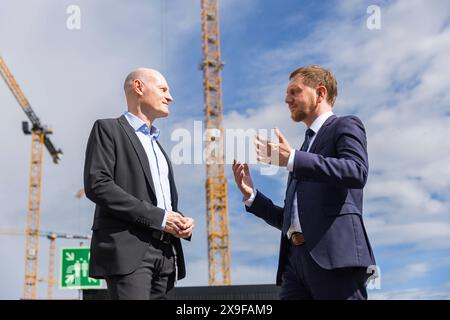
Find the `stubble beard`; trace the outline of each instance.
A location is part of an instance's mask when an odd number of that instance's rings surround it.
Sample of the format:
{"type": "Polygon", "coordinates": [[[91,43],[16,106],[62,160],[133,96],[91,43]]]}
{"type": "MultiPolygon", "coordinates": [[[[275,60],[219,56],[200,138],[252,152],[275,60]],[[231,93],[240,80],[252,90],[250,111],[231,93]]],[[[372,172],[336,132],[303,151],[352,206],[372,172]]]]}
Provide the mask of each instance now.
{"type": "Polygon", "coordinates": [[[313,113],[317,106],[318,105],[315,105],[314,101],[309,101],[308,103],[303,106],[299,106],[292,111],[291,112],[291,119],[295,122],[301,122],[303,121],[309,116],[313,113]]]}
{"type": "Polygon", "coordinates": [[[304,110],[293,110],[291,113],[291,119],[295,122],[299,122],[303,121],[306,117],[307,115],[304,110]]]}

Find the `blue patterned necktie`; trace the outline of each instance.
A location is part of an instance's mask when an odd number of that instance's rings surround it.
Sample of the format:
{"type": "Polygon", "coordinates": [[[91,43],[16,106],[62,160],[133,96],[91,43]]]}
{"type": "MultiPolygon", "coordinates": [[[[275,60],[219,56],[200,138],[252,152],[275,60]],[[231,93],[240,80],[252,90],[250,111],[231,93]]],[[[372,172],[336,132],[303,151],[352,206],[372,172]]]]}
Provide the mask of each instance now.
{"type": "MultiPolygon", "coordinates": [[[[298,180],[294,176],[290,171],[289,175],[287,193],[286,191],[285,205],[283,213],[283,221],[282,230],[283,234],[287,234],[287,230],[288,231],[291,224],[291,217],[292,207],[295,195],[298,180]]],[[[315,133],[312,129],[307,129],[305,133],[305,138],[303,143],[299,151],[307,151],[309,147],[311,140],[315,133]]]]}

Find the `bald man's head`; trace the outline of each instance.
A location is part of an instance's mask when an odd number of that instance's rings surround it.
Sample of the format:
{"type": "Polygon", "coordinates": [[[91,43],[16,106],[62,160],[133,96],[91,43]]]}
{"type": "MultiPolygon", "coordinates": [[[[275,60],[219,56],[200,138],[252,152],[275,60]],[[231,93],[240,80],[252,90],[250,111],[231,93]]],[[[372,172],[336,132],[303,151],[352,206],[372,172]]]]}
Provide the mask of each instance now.
{"type": "Polygon", "coordinates": [[[148,119],[154,119],[168,116],[169,112],[168,106],[173,99],[169,91],[169,87],[163,75],[157,70],[145,68],[139,68],[130,72],[126,78],[124,83],[124,87],[129,111],[138,114],[145,114],[148,119]]]}
{"type": "Polygon", "coordinates": [[[131,91],[132,93],[134,86],[134,82],[135,80],[139,80],[143,82],[144,83],[157,83],[165,80],[161,73],[158,71],[154,69],[144,68],[137,68],[129,73],[125,80],[124,85],[124,90],[127,96],[131,91]]]}

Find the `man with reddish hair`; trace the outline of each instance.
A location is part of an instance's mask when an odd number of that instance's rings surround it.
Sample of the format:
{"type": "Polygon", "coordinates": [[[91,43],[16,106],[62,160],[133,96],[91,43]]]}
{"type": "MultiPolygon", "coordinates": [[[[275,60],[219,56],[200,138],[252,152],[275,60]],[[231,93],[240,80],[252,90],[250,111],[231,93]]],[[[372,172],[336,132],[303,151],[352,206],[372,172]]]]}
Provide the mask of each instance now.
{"type": "Polygon", "coordinates": [[[368,175],[368,161],[366,135],[363,123],[355,116],[338,117],[332,113],[332,109],[337,96],[337,82],[330,71],[318,66],[307,66],[295,70],[290,76],[285,101],[289,108],[292,120],[296,122],[304,122],[307,127],[303,144],[299,150],[293,149],[281,132],[277,129],[278,143],[271,143],[259,136],[256,137],[256,149],[258,161],[286,168],[289,172],[284,207],[277,206],[260,191],[254,188],[248,165],[234,161],[233,168],[234,176],[238,187],[244,196],[246,210],[265,220],[269,224],[282,231],[277,279],[277,285],[281,285],[280,299],[367,299],[366,283],[370,275],[367,271],[369,266],[375,266],[375,260],[363,222],[363,191],[368,175]]]}

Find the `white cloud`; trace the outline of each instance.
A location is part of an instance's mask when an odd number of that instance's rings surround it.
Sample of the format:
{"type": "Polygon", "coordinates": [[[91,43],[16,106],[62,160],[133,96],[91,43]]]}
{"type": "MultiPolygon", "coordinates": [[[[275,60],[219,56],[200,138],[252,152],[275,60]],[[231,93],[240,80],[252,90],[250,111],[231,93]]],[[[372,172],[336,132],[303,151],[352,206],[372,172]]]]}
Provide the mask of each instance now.
{"type": "Polygon", "coordinates": [[[433,288],[426,288],[428,289],[420,288],[412,288],[408,289],[400,290],[384,291],[369,291],[369,299],[372,300],[450,300],[450,292],[447,290],[437,290],[433,288]]]}
{"type": "Polygon", "coordinates": [[[449,247],[450,233],[450,224],[437,221],[438,222],[409,222],[407,221],[402,224],[396,223],[388,223],[381,219],[374,219],[366,219],[366,225],[377,246],[393,246],[406,244],[413,245],[416,249],[425,250],[435,250],[448,249],[449,247]]]}
{"type": "Polygon", "coordinates": [[[423,277],[429,273],[433,267],[426,263],[420,262],[418,263],[406,264],[402,267],[394,271],[389,272],[387,275],[383,275],[381,279],[381,285],[384,286],[395,287],[405,283],[409,281],[413,281],[417,280],[422,277],[423,277]]]}
{"type": "MultiPolygon", "coordinates": [[[[280,85],[292,70],[300,65],[321,63],[331,68],[337,76],[340,93],[334,110],[339,114],[353,113],[359,115],[366,124],[371,172],[365,194],[365,208],[370,218],[379,218],[382,225],[369,221],[369,235],[373,236],[375,246],[393,245],[411,242],[423,250],[433,250],[446,247],[450,234],[450,219],[448,215],[450,175],[447,163],[450,158],[450,143],[446,134],[450,119],[446,114],[450,111],[450,95],[446,85],[450,80],[450,67],[448,60],[450,29],[446,22],[448,18],[448,3],[441,1],[430,3],[415,1],[411,2],[398,2],[381,6],[382,18],[382,29],[375,32],[365,28],[365,8],[348,6],[337,13],[339,20],[330,19],[318,25],[306,38],[290,42],[286,47],[278,47],[263,53],[252,65],[256,74],[261,80],[265,93],[260,100],[264,102],[266,97],[277,97],[276,91],[284,90],[280,85]]],[[[239,114],[235,112],[228,115],[233,124],[243,124],[247,127],[269,126],[283,122],[291,124],[281,127],[290,142],[300,138],[298,125],[294,126],[289,118],[287,110],[283,110],[280,103],[266,104],[261,108],[254,108],[254,113],[239,114]]]]}

